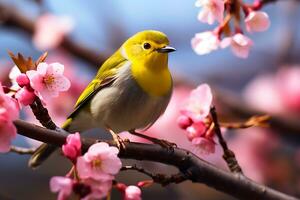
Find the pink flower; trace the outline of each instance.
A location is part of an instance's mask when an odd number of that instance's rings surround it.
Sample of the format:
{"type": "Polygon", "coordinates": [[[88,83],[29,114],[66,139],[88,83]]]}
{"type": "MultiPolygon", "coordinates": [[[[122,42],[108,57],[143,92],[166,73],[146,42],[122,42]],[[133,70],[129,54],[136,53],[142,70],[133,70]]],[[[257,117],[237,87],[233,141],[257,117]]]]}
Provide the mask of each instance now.
{"type": "Polygon", "coordinates": [[[80,199],[83,200],[90,200],[101,199],[107,196],[112,187],[112,180],[99,181],[89,178],[87,180],[86,178],[83,182],[85,185],[90,187],[90,191],[86,196],[82,196],[84,197],[80,199]]]}
{"type": "Polygon", "coordinates": [[[197,151],[199,151],[204,154],[208,154],[216,152],[215,151],[215,143],[211,137],[197,137],[192,140],[192,144],[196,147],[197,147],[197,151]]]}
{"type": "Polygon", "coordinates": [[[72,31],[74,24],[70,17],[65,17],[57,16],[50,14],[44,14],[38,18],[35,25],[35,29],[33,38],[33,42],[36,47],[40,50],[47,50],[52,49],[58,46],[63,40],[66,35],[72,31]]]}
{"type": "Polygon", "coordinates": [[[87,153],[80,157],[78,157],[77,162],[77,169],[80,177],[84,179],[88,178],[92,178],[96,180],[109,180],[113,179],[113,175],[116,175],[119,171],[122,165],[121,161],[117,156],[119,152],[119,150],[115,147],[110,147],[107,143],[103,142],[102,142],[94,144],[90,147],[87,153]]]}
{"type": "Polygon", "coordinates": [[[214,50],[217,50],[219,45],[220,41],[216,33],[215,33],[211,31],[208,31],[204,32],[195,34],[195,36],[196,37],[192,38],[191,43],[192,47],[197,54],[202,55],[207,54],[214,50]]]}
{"type": "Polygon", "coordinates": [[[62,147],[63,154],[67,157],[73,161],[75,161],[78,156],[81,155],[81,144],[80,135],[77,131],[77,133],[68,135],[66,141],[66,142],[62,147]]]}
{"type": "Polygon", "coordinates": [[[30,81],[30,84],[32,88],[36,91],[37,95],[39,95],[45,100],[50,98],[48,97],[57,97],[60,91],[67,91],[70,87],[70,82],[63,74],[64,70],[64,66],[62,64],[58,63],[53,63],[48,65],[47,63],[41,63],[37,66],[37,70],[31,70],[26,72],[27,75],[30,81]]]}
{"type": "Polygon", "coordinates": [[[196,122],[198,123],[194,123],[190,126],[186,128],[187,134],[188,132],[187,136],[189,140],[190,141],[191,141],[196,138],[204,136],[204,135],[206,132],[207,128],[205,123],[201,122],[196,122]]]}
{"type": "Polygon", "coordinates": [[[2,86],[0,83],[0,152],[7,152],[10,150],[10,146],[11,140],[15,138],[16,136],[16,129],[13,123],[13,121],[17,119],[19,115],[19,108],[16,100],[5,94],[2,88],[2,86]]]}
{"type": "Polygon", "coordinates": [[[244,35],[240,33],[238,33],[234,35],[235,36],[225,38],[221,41],[221,45],[220,43],[221,48],[225,48],[231,45],[232,52],[237,56],[241,58],[247,58],[249,54],[249,51],[253,44],[253,42],[249,38],[244,35]]]}
{"type": "Polygon", "coordinates": [[[28,90],[27,87],[24,87],[22,88],[18,91],[16,92],[15,97],[21,105],[27,106],[28,105],[32,104],[36,97],[36,96],[33,91],[28,90]]]}
{"type": "Polygon", "coordinates": [[[200,20],[202,22],[210,24],[213,24],[216,19],[218,22],[222,22],[223,21],[224,5],[224,0],[197,0],[195,4],[196,7],[202,7],[202,9],[199,13],[198,16],[198,20],[200,20]]]}
{"type": "Polygon", "coordinates": [[[183,109],[181,109],[181,114],[185,115],[191,118],[194,122],[198,122],[202,121],[208,116],[212,102],[212,93],[210,88],[209,85],[205,84],[200,84],[196,89],[192,90],[190,95],[183,109]]]}
{"type": "Polygon", "coordinates": [[[141,200],[141,192],[140,188],[136,186],[131,185],[127,187],[126,187],[125,191],[125,195],[124,200],[141,200]]]}
{"type": "Polygon", "coordinates": [[[9,78],[12,84],[11,89],[15,90],[19,90],[20,88],[20,87],[16,80],[19,75],[21,75],[21,73],[18,67],[16,65],[12,68],[11,69],[9,74],[9,78]]]}
{"type": "Polygon", "coordinates": [[[265,31],[269,28],[270,24],[270,21],[267,13],[260,11],[254,11],[250,12],[248,16],[247,16],[245,20],[246,28],[248,32],[260,32],[265,31]]]}
{"type": "Polygon", "coordinates": [[[51,178],[50,183],[50,188],[51,192],[59,193],[57,199],[58,200],[66,200],[70,196],[72,192],[73,184],[74,183],[72,179],[65,177],[55,176],[51,178]]]}
{"type": "MultiPolygon", "coordinates": [[[[243,95],[246,102],[252,107],[264,112],[278,114],[284,111],[285,110],[284,105],[282,101],[282,99],[278,91],[278,87],[275,83],[274,76],[270,75],[262,74],[252,79],[254,80],[250,81],[244,90],[243,95]]],[[[284,98],[287,99],[289,98],[284,98]]]]}
{"type": "Polygon", "coordinates": [[[276,84],[277,89],[280,96],[280,98],[283,103],[287,108],[288,109],[292,111],[300,111],[300,66],[288,66],[290,67],[281,68],[283,69],[279,70],[275,77],[274,81],[276,84]]]}

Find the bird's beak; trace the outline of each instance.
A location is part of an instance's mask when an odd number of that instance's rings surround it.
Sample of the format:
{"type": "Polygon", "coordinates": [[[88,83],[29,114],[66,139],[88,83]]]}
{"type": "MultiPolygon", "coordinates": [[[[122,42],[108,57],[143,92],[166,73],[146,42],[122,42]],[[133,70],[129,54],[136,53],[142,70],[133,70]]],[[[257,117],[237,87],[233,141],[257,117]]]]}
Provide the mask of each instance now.
{"type": "Polygon", "coordinates": [[[176,51],[176,49],[172,47],[168,46],[167,46],[160,48],[156,49],[157,52],[162,53],[168,53],[176,51]]]}

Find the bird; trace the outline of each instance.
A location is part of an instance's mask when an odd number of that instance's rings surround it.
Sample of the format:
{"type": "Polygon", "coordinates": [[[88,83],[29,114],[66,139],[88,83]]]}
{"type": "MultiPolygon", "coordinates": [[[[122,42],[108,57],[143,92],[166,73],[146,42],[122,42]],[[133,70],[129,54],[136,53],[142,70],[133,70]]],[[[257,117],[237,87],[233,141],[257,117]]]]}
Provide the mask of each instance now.
{"type": "MultiPolygon", "coordinates": [[[[94,128],[103,128],[109,131],[120,148],[122,142],[117,133],[128,131],[131,133],[162,145],[170,145],[167,141],[154,138],[137,132],[136,130],[145,130],[154,124],[155,121],[164,113],[172,95],[173,85],[173,80],[168,65],[168,53],[175,51],[176,49],[170,46],[168,36],[162,32],[154,30],[146,30],[137,33],[125,41],[118,50],[107,59],[101,66],[93,80],[92,80],[78,98],[73,111],[61,128],[69,132],[82,132],[94,128]]],[[[35,168],[39,166],[58,147],[45,143],[39,146],[31,157],[28,163],[30,167],[35,168]]]]}

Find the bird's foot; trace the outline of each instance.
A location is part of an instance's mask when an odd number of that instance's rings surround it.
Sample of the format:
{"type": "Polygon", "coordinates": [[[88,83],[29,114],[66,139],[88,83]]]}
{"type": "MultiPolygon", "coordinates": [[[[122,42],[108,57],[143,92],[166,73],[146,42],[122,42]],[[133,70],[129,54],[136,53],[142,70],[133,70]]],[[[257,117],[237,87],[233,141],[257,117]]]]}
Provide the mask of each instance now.
{"type": "Polygon", "coordinates": [[[108,129],[109,132],[112,136],[113,140],[116,144],[118,149],[121,150],[125,150],[126,147],[124,142],[126,142],[126,140],[124,141],[123,142],[122,138],[113,131],[110,129],[108,129]]]}
{"type": "Polygon", "coordinates": [[[164,148],[169,149],[167,150],[172,150],[172,151],[178,146],[174,143],[170,142],[166,140],[161,139],[153,138],[152,142],[159,145],[164,148]]]}
{"type": "Polygon", "coordinates": [[[174,151],[174,147],[175,148],[178,146],[174,143],[170,142],[166,140],[154,138],[140,133],[135,132],[137,131],[132,130],[131,132],[130,130],[130,133],[139,137],[143,138],[161,146],[162,147],[172,151],[174,151]]]}

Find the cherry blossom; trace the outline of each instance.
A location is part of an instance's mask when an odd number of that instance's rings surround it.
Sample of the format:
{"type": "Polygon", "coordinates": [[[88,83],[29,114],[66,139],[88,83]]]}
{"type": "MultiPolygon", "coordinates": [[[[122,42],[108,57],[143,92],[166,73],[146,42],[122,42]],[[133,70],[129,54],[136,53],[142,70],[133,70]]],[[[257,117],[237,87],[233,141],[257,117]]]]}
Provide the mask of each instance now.
{"type": "Polygon", "coordinates": [[[62,16],[56,16],[48,13],[41,16],[36,20],[34,33],[33,40],[34,45],[40,50],[47,50],[52,49],[58,46],[63,40],[66,35],[71,32],[74,26],[74,23],[70,17],[62,16]]]}
{"type": "Polygon", "coordinates": [[[213,96],[209,85],[205,84],[200,84],[196,89],[192,90],[188,99],[184,106],[181,110],[181,114],[177,120],[179,126],[186,131],[186,135],[188,139],[192,144],[197,153],[198,152],[206,154],[215,153],[215,143],[213,139],[214,133],[212,129],[211,130],[212,121],[209,115],[213,96]]]}
{"type": "Polygon", "coordinates": [[[35,90],[37,95],[40,96],[44,100],[50,99],[48,98],[50,97],[57,97],[60,91],[67,91],[70,87],[70,82],[63,74],[64,70],[64,66],[62,64],[58,63],[46,64],[48,63],[41,63],[37,66],[37,70],[31,70],[26,72],[27,75],[30,81],[30,83],[31,87],[35,90]]]}
{"type": "Polygon", "coordinates": [[[204,32],[195,34],[194,38],[192,38],[191,43],[192,47],[197,54],[202,55],[207,54],[214,50],[217,50],[219,45],[220,41],[216,33],[212,31],[206,31],[204,32]]]}
{"type": "Polygon", "coordinates": [[[77,131],[77,133],[68,135],[66,141],[66,142],[62,147],[63,154],[67,157],[73,161],[75,161],[78,156],[81,155],[81,144],[80,135],[77,131]]]}
{"type": "Polygon", "coordinates": [[[72,179],[65,177],[55,176],[51,178],[50,183],[50,188],[51,192],[59,193],[57,199],[58,200],[65,200],[71,195],[74,182],[72,179]]]}
{"type": "Polygon", "coordinates": [[[268,14],[264,12],[260,11],[253,11],[249,13],[245,20],[246,28],[248,32],[260,32],[265,31],[269,28],[270,24],[270,22],[268,14]]]}
{"type": "Polygon", "coordinates": [[[103,142],[100,142],[95,144],[91,146],[87,152],[82,156],[77,158],[77,168],[79,176],[84,179],[88,178],[92,178],[96,180],[109,180],[113,179],[113,175],[116,175],[119,171],[122,165],[121,161],[117,156],[119,152],[119,150],[115,147],[110,147],[107,143],[103,142]]]}
{"type": "Polygon", "coordinates": [[[221,45],[220,43],[221,48],[225,48],[229,46],[231,46],[232,52],[237,56],[241,58],[247,58],[249,54],[249,51],[253,44],[252,40],[240,33],[238,33],[234,35],[235,36],[225,38],[221,41],[221,45]]]}
{"type": "Polygon", "coordinates": [[[224,6],[224,0],[197,0],[195,4],[196,7],[202,7],[202,9],[199,13],[198,16],[198,20],[200,20],[202,22],[210,24],[213,24],[215,20],[219,22],[222,22],[223,20],[224,6]]]}
{"type": "Polygon", "coordinates": [[[196,89],[192,90],[190,95],[183,109],[181,109],[181,113],[191,118],[194,122],[198,122],[203,121],[204,118],[209,114],[210,108],[212,101],[212,93],[210,88],[209,85],[205,84],[200,84],[196,89]]]}
{"type": "Polygon", "coordinates": [[[19,107],[16,100],[9,96],[4,93],[1,83],[0,85],[0,152],[8,152],[10,148],[10,144],[12,139],[16,138],[16,129],[13,123],[13,121],[17,119],[19,115],[19,107]]]}
{"type": "Polygon", "coordinates": [[[274,78],[274,81],[276,85],[278,92],[279,95],[282,102],[286,108],[292,111],[300,111],[300,66],[292,66],[286,67],[287,66],[284,67],[278,71],[274,78]]]}
{"type": "Polygon", "coordinates": [[[278,114],[284,111],[285,110],[284,105],[282,101],[282,99],[278,91],[278,88],[274,80],[274,76],[267,74],[260,74],[260,75],[256,77],[251,81],[248,84],[245,88],[243,94],[245,101],[252,107],[262,111],[265,112],[271,113],[278,114]]]}
{"type": "Polygon", "coordinates": [[[125,191],[124,200],[141,200],[141,191],[139,187],[133,185],[129,185],[131,186],[126,187],[125,191]]]}

